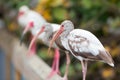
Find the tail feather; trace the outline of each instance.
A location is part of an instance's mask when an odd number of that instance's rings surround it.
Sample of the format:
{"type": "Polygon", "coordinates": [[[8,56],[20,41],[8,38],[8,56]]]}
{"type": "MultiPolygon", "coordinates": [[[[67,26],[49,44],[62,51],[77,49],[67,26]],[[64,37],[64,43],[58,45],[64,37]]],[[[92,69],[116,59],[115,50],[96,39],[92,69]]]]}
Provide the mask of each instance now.
{"type": "Polygon", "coordinates": [[[110,52],[104,51],[100,51],[100,52],[99,56],[98,54],[99,58],[101,58],[102,61],[108,64],[113,67],[114,67],[114,62],[110,54],[108,53],[110,52]]]}

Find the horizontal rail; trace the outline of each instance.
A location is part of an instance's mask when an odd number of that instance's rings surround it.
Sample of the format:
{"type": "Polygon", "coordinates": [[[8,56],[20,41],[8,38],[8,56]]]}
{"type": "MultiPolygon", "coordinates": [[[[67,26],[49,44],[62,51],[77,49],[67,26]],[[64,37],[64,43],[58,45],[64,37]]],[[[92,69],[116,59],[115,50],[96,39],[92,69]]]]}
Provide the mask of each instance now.
{"type": "MultiPolygon", "coordinates": [[[[36,55],[31,56],[27,56],[26,54],[27,52],[27,48],[24,44],[21,46],[20,47],[19,40],[15,37],[10,34],[10,33],[3,29],[1,30],[0,28],[0,46],[5,52],[7,57],[8,55],[11,61],[12,58],[12,61],[16,69],[19,70],[20,73],[24,75],[24,77],[28,80],[46,80],[46,79],[49,74],[51,70],[51,68],[40,58],[36,55]]],[[[57,74],[50,79],[48,80],[61,80],[62,78],[58,75],[57,74]]]]}

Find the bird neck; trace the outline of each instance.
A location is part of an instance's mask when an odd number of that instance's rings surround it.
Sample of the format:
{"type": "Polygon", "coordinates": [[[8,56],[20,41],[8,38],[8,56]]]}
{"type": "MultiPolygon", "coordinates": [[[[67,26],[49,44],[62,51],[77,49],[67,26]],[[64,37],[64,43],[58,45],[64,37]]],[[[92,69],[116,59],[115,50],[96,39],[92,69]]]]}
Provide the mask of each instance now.
{"type": "Polygon", "coordinates": [[[68,49],[69,48],[67,42],[68,44],[68,38],[67,38],[71,30],[67,30],[65,31],[60,35],[60,39],[63,46],[67,51],[68,49]]]}
{"type": "Polygon", "coordinates": [[[53,32],[52,31],[49,31],[45,32],[45,34],[43,42],[47,45],[49,45],[49,43],[53,34],[53,32]]]}
{"type": "Polygon", "coordinates": [[[60,36],[61,45],[63,46],[65,50],[68,50],[68,43],[67,45],[68,41],[68,38],[67,38],[69,34],[70,31],[64,31],[60,36]]]}
{"type": "Polygon", "coordinates": [[[35,25],[31,30],[32,34],[35,35],[39,32],[39,27],[38,29],[35,25]]]}
{"type": "Polygon", "coordinates": [[[63,32],[62,33],[60,36],[62,39],[66,39],[69,34],[72,30],[66,30],[63,32]]]}

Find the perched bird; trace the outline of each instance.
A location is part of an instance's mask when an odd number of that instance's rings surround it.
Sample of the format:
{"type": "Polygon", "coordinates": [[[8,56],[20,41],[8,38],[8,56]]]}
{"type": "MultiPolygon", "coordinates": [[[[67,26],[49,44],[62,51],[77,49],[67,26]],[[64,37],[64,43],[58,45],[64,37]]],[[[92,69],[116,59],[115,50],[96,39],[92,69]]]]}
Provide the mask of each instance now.
{"type": "MultiPolygon", "coordinates": [[[[25,5],[24,5],[20,7],[18,14],[18,22],[24,29],[25,27],[25,29],[22,34],[21,42],[22,44],[22,40],[25,33],[26,35],[27,30],[28,32],[30,28],[35,27],[32,29],[31,30],[31,31],[33,35],[32,36],[36,34],[37,32],[35,34],[35,32],[37,29],[36,28],[42,26],[44,22],[45,24],[46,21],[41,15],[36,12],[31,10],[25,5]]],[[[36,45],[35,42],[31,49],[31,54],[37,53],[36,52],[36,45]]]]}
{"type": "MultiPolygon", "coordinates": [[[[22,34],[21,40],[21,44],[23,39],[23,38],[25,34],[29,31],[31,32],[32,36],[33,36],[37,35],[37,34],[41,28],[44,23],[46,23],[46,21],[41,15],[34,11],[30,9],[26,6],[25,5],[21,7],[20,8],[18,14],[18,23],[25,28],[22,34]]],[[[50,74],[50,76],[54,75],[54,74],[59,72],[59,56],[60,58],[59,53],[59,51],[56,47],[55,49],[55,53],[53,62],[52,66],[52,70],[50,74]]],[[[50,46],[48,44],[49,42],[45,40],[46,38],[46,34],[44,32],[39,36],[38,36],[38,40],[41,40],[45,45],[50,46]]],[[[32,45],[29,53],[30,55],[36,53],[36,52],[35,49],[36,51],[35,46],[36,46],[34,42],[33,45],[32,45]]],[[[60,27],[60,25],[51,23],[51,24],[53,28],[53,32],[58,30],[60,27]]]]}
{"type": "MultiPolygon", "coordinates": [[[[47,43],[48,45],[50,45],[50,41],[52,38],[55,32],[53,31],[53,28],[52,25],[50,23],[45,23],[40,30],[36,36],[34,36],[34,38],[31,41],[30,45],[29,45],[29,51],[33,44],[39,36],[40,34],[42,34],[43,32],[45,32],[45,34],[46,35],[44,39],[44,42],[47,43]]],[[[64,77],[63,77],[63,80],[67,80],[68,69],[67,71],[68,67],[66,67],[66,71],[64,77]]],[[[69,65],[70,61],[68,53],[66,54],[66,57],[68,61],[67,61],[67,66],[69,65]]],[[[58,48],[55,43],[52,45],[53,48],[58,48]]],[[[58,61],[59,62],[59,61],[58,61]]],[[[58,63],[59,64],[59,63],[58,63]]]]}
{"type": "MultiPolygon", "coordinates": [[[[65,20],[65,21],[61,23],[61,26],[58,32],[56,32],[50,43],[50,47],[52,45],[55,40],[56,45],[61,49],[65,49],[65,51],[67,51],[71,53],[74,57],[81,61],[83,76],[83,80],[87,79],[86,78],[87,66],[87,62],[90,61],[99,61],[104,62],[108,64],[113,67],[114,67],[113,59],[112,58],[108,51],[107,52],[101,43],[91,32],[81,29],[74,29],[74,26],[72,22],[68,20],[65,20]]],[[[50,48],[49,49],[50,51],[50,48]]]]}

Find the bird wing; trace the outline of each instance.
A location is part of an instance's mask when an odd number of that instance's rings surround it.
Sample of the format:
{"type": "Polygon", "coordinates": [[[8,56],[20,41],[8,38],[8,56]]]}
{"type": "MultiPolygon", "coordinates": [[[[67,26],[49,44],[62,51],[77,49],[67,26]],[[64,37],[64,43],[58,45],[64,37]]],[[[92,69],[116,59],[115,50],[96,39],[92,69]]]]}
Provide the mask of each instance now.
{"type": "Polygon", "coordinates": [[[91,33],[85,30],[78,29],[74,29],[76,30],[71,31],[68,37],[68,44],[73,54],[77,57],[79,56],[85,59],[90,60],[100,60],[108,63],[112,63],[112,59],[109,53],[107,52],[106,51],[103,46],[97,38],[91,33]]]}
{"type": "Polygon", "coordinates": [[[54,32],[60,29],[60,25],[58,24],[50,23],[53,29],[53,33],[54,32]]]}

